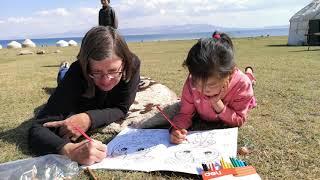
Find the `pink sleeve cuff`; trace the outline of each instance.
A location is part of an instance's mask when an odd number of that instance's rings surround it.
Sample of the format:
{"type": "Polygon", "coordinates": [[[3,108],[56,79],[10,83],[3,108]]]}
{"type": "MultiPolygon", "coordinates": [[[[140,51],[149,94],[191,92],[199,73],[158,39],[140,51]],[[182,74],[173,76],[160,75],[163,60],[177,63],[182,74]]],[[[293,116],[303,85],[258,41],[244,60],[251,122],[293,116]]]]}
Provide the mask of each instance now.
{"type": "Polygon", "coordinates": [[[244,119],[239,116],[231,109],[225,105],[224,109],[218,114],[219,119],[220,119],[226,124],[233,127],[240,127],[243,123],[244,119]]]}

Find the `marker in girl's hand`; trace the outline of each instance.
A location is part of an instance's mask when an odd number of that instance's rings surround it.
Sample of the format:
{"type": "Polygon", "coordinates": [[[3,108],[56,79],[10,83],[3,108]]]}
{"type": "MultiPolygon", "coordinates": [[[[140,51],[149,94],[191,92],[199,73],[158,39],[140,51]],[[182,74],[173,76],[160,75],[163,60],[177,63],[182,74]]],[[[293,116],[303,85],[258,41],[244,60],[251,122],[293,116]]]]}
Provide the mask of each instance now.
{"type": "MultiPolygon", "coordinates": [[[[176,129],[181,131],[181,128],[178,128],[169,118],[159,106],[157,105],[156,107],[163,116],[171,125],[173,127],[176,129]]],[[[188,142],[189,142],[187,138],[184,139],[188,142]]]]}

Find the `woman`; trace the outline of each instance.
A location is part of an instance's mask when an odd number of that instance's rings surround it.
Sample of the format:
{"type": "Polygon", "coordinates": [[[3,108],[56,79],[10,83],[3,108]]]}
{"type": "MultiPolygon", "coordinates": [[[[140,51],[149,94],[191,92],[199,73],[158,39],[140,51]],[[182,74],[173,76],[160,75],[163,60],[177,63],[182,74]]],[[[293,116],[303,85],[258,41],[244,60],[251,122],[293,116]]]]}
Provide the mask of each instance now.
{"type": "Polygon", "coordinates": [[[98,141],[85,141],[78,143],[74,143],[81,135],[75,127],[80,128],[85,132],[111,123],[122,118],[124,118],[135,98],[140,78],[140,61],[137,56],[131,52],[123,38],[111,27],[98,26],[91,29],[85,36],[82,41],[81,48],[76,61],[71,65],[63,80],[49,99],[47,104],[38,115],[29,131],[29,141],[31,149],[38,154],[58,153],[67,156],[80,164],[89,165],[100,161],[106,157],[106,146],[98,141]]]}

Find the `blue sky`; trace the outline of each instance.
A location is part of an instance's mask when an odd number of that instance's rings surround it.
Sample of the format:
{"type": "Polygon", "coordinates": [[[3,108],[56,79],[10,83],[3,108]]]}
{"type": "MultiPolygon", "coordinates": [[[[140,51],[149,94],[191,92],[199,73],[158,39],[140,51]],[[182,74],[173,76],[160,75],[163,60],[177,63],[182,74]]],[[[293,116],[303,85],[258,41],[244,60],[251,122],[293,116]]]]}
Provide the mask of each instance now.
{"type": "MultiPolygon", "coordinates": [[[[213,0],[111,0],[111,4],[116,11],[119,19],[119,29],[168,25],[199,24],[208,24],[226,27],[259,27],[285,25],[289,25],[289,19],[299,10],[312,1],[310,0],[213,0]]],[[[101,6],[99,0],[33,0],[29,1],[21,0],[1,0],[0,13],[0,39],[8,39],[16,37],[28,38],[34,36],[43,36],[68,32],[74,32],[85,31],[98,23],[98,12],[101,6]]]]}

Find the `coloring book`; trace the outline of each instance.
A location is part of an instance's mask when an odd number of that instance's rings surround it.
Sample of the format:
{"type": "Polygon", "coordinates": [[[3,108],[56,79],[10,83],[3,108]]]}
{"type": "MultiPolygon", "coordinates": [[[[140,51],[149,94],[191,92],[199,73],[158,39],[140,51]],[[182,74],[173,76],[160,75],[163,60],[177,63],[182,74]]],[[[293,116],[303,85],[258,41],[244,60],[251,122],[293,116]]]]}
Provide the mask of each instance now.
{"type": "Polygon", "coordinates": [[[171,171],[195,174],[201,174],[202,170],[202,163],[218,161],[223,157],[235,157],[237,152],[237,142],[238,128],[221,129],[204,131],[188,131],[187,140],[182,143],[183,144],[175,145],[170,143],[170,135],[168,129],[137,129],[127,128],[122,131],[111,141],[107,145],[107,158],[102,161],[102,162],[89,166],[92,169],[132,170],[149,172],[152,171],[171,171]]]}

